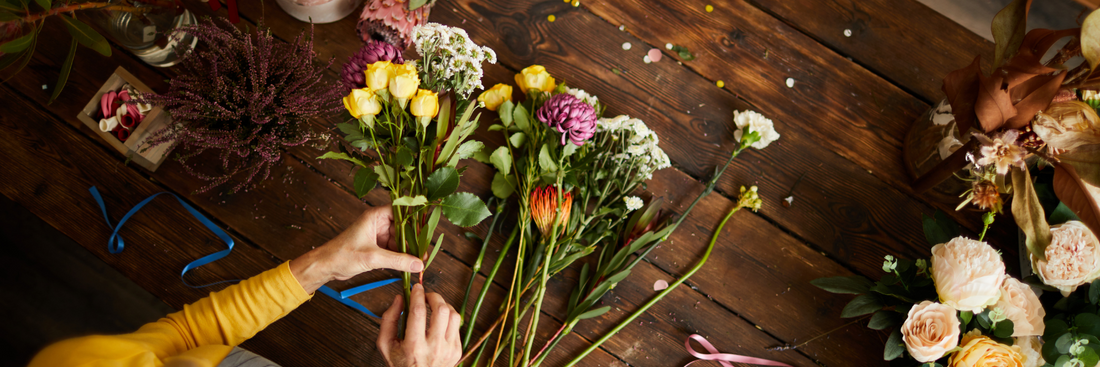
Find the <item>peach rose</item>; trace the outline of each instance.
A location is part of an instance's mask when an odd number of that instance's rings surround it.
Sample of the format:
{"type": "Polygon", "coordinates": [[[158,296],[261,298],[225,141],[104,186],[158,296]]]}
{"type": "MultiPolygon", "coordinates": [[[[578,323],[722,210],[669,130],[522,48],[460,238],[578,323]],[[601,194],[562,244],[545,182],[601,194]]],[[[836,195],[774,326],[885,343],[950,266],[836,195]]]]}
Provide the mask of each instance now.
{"type": "Polygon", "coordinates": [[[948,367],[1023,367],[1024,359],[1020,346],[1009,346],[995,342],[988,337],[979,334],[976,329],[963,337],[961,350],[951,356],[948,367]]]}
{"type": "Polygon", "coordinates": [[[1037,296],[1030,286],[1011,277],[1007,277],[1002,285],[1000,298],[994,307],[1004,310],[1006,318],[1014,323],[1013,337],[1042,335],[1045,329],[1045,324],[1043,320],[1045,312],[1037,296]]]}
{"type": "Polygon", "coordinates": [[[1080,285],[1089,283],[1100,277],[1100,242],[1092,231],[1082,223],[1078,221],[1071,221],[1051,227],[1052,241],[1045,250],[1046,260],[1042,260],[1031,254],[1032,267],[1044,283],[1060,290],[1063,295],[1067,295],[1072,292],[1080,285]]]}
{"type": "Polygon", "coordinates": [[[1024,358],[1024,363],[1023,367],[1040,367],[1046,364],[1046,363],[1041,354],[1042,343],[1037,336],[1028,336],[1015,338],[1015,345],[1020,346],[1020,351],[1024,358]]]}
{"type": "Polygon", "coordinates": [[[924,301],[911,308],[906,319],[901,328],[902,338],[911,356],[919,362],[929,362],[934,361],[944,356],[948,350],[954,349],[958,345],[960,333],[960,322],[957,316],[957,312],[953,307],[930,301],[924,301]]]}
{"type": "Polygon", "coordinates": [[[985,307],[995,304],[999,298],[1001,285],[1006,277],[1004,264],[999,254],[987,243],[958,237],[946,243],[935,245],[932,249],[932,266],[931,275],[941,302],[960,311],[970,311],[976,314],[981,312],[985,307]]]}

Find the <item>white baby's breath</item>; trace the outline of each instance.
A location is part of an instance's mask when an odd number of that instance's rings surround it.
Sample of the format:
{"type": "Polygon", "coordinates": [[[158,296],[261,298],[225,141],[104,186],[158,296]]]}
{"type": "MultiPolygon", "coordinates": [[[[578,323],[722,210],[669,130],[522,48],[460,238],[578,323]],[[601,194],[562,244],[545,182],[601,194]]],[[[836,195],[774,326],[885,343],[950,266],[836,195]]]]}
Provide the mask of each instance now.
{"type": "Polygon", "coordinates": [[[611,149],[605,154],[612,154],[610,158],[619,166],[635,168],[637,177],[646,180],[651,179],[654,171],[670,167],[671,163],[666,153],[660,148],[658,135],[641,120],[624,115],[600,119],[597,124],[597,141],[607,140],[621,144],[621,149],[611,149]]]}
{"type": "Polygon", "coordinates": [[[753,132],[759,133],[760,139],[752,144],[751,147],[757,149],[763,149],[773,142],[779,139],[780,135],[775,131],[773,121],[754,111],[748,110],[744,111],[733,111],[733,120],[738,128],[733,135],[736,140],[741,141],[743,135],[753,132]]]}
{"type": "Polygon", "coordinates": [[[644,204],[643,200],[636,196],[630,196],[622,198],[625,202],[627,211],[633,211],[642,208],[644,204]]]}
{"type": "Polygon", "coordinates": [[[496,64],[497,59],[496,54],[491,48],[476,45],[464,30],[460,28],[447,26],[436,23],[428,23],[415,28],[411,38],[417,52],[424,60],[423,71],[429,84],[434,83],[442,83],[447,88],[466,99],[476,89],[483,88],[481,80],[483,75],[482,63],[487,62],[496,64]]]}
{"type": "Polygon", "coordinates": [[[581,89],[566,87],[566,93],[572,95],[581,101],[594,107],[597,107],[598,102],[598,98],[594,95],[589,94],[585,91],[581,89]]]}

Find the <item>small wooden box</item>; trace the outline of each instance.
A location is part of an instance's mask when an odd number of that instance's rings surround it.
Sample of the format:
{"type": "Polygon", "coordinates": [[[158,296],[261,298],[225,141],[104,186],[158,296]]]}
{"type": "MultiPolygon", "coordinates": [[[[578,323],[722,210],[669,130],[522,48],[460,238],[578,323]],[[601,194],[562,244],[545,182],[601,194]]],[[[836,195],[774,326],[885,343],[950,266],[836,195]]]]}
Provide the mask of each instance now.
{"type": "Polygon", "coordinates": [[[109,91],[119,91],[124,84],[129,84],[142,93],[152,93],[151,89],[126,70],[120,66],[115,71],[76,117],[99,136],[133,162],[151,171],[155,171],[167,157],[174,144],[166,143],[147,149],[146,139],[154,133],[168,126],[171,122],[170,116],[159,106],[154,106],[125,142],[120,141],[117,137],[109,132],[102,132],[99,127],[99,123],[95,118],[100,107],[100,101],[103,95],[109,91]]]}

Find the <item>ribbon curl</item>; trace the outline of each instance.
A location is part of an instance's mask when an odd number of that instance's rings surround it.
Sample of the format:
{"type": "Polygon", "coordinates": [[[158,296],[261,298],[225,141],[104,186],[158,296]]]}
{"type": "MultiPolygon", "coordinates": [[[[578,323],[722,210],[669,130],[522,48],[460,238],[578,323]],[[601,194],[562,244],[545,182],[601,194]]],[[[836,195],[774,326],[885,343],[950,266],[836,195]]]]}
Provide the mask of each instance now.
{"type": "Polygon", "coordinates": [[[700,360],[712,360],[717,361],[724,367],[734,367],[730,362],[750,364],[765,366],[794,367],[787,364],[770,360],[733,354],[721,353],[708,341],[700,335],[696,334],[692,334],[685,341],[686,350],[693,356],[698,359],[688,363],[685,367],[700,360]],[[694,350],[691,344],[692,339],[698,342],[709,353],[701,353],[694,350]]]}

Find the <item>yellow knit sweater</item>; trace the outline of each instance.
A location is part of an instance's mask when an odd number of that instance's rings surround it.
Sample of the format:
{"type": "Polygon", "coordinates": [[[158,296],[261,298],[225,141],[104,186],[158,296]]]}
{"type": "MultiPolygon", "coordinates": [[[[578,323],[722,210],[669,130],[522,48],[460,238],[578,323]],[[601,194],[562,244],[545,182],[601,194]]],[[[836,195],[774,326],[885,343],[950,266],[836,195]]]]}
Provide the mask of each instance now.
{"type": "Polygon", "coordinates": [[[29,367],[82,366],[142,366],[192,366],[213,367],[220,363],[235,346],[250,338],[273,322],[281,318],[311,298],[294,277],[287,262],[277,267],[215,293],[192,304],[185,305],[183,310],[169,315],[155,322],[144,325],[134,333],[110,336],[95,335],[62,341],[49,346],[37,354],[29,367]]]}

